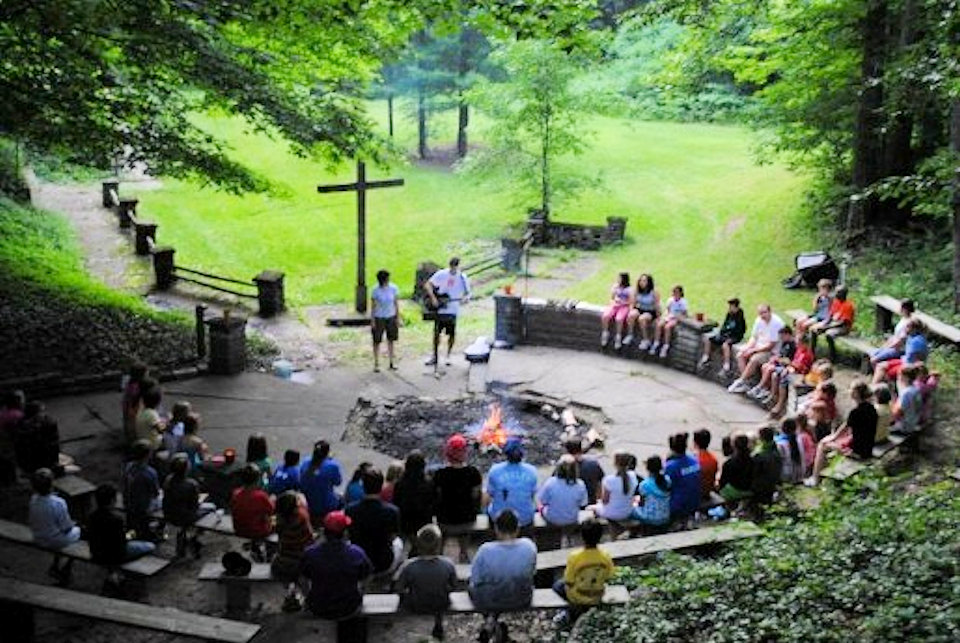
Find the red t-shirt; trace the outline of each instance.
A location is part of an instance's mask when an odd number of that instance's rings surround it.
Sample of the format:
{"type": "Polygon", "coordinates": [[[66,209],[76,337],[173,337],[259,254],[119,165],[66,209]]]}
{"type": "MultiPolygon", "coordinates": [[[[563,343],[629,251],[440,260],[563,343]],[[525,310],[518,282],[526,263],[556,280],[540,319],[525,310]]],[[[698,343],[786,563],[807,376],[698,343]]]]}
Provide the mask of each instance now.
{"type": "Polygon", "coordinates": [[[812,351],[809,347],[802,344],[798,344],[793,358],[791,362],[791,365],[795,372],[801,374],[806,374],[812,366],[814,359],[814,355],[812,351]]]}
{"type": "Polygon", "coordinates": [[[849,300],[844,301],[834,298],[831,304],[830,311],[830,318],[842,322],[849,327],[853,325],[855,310],[853,303],[849,300]]]}
{"type": "Polygon", "coordinates": [[[272,532],[271,518],[274,512],[274,506],[268,494],[261,489],[250,489],[242,487],[233,491],[230,504],[233,521],[234,531],[237,536],[245,538],[267,538],[272,532]]]}
{"type": "Polygon", "coordinates": [[[702,497],[705,499],[709,498],[710,494],[715,488],[718,469],[718,463],[716,457],[708,451],[702,450],[697,453],[700,468],[702,497]]]}

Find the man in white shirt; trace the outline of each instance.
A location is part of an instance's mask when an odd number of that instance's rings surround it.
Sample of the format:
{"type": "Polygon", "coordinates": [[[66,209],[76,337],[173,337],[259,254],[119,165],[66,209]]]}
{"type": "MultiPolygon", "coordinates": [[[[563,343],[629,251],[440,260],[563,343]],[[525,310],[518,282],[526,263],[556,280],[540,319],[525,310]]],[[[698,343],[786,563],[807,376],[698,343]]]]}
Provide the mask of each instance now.
{"type": "Polygon", "coordinates": [[[734,393],[744,393],[750,389],[748,382],[756,375],[762,364],[766,363],[776,349],[779,341],[779,331],[784,327],[784,323],[780,317],[772,313],[769,304],[761,304],[758,308],[758,315],[754,322],[749,340],[738,352],[737,358],[741,375],[729,386],[728,391],[734,393]]]}
{"type": "Polygon", "coordinates": [[[446,364],[451,365],[450,357],[455,340],[456,322],[461,302],[466,303],[470,296],[470,289],[468,277],[459,269],[459,257],[450,258],[449,269],[442,269],[434,273],[423,286],[432,306],[436,311],[433,339],[433,350],[432,357],[425,363],[436,367],[438,360],[438,348],[441,334],[446,333],[448,337],[446,364]]]}

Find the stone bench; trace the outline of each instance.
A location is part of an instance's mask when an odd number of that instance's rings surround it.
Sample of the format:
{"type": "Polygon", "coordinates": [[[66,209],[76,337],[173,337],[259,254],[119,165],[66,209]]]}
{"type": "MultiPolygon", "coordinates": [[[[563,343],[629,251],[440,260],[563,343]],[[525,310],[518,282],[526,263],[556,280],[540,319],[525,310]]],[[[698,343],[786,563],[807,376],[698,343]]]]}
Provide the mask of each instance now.
{"type": "Polygon", "coordinates": [[[874,446],[872,453],[872,459],[866,460],[860,458],[844,456],[840,454],[822,471],[821,476],[835,481],[840,482],[861,472],[886,455],[919,436],[919,431],[909,436],[891,434],[888,440],[874,446]]]}
{"type": "Polygon", "coordinates": [[[16,604],[18,610],[28,610],[28,614],[19,613],[13,618],[5,618],[5,635],[10,635],[10,641],[34,641],[32,610],[39,609],[80,616],[96,620],[110,622],[137,628],[196,638],[208,641],[219,641],[227,643],[248,643],[259,631],[261,626],[187,612],[169,607],[161,607],[121,600],[8,578],[4,578],[0,583],[0,603],[16,604]],[[11,633],[11,620],[14,624],[11,633]]]}
{"type": "MultiPolygon", "coordinates": [[[[29,528],[25,525],[5,520],[0,520],[0,539],[31,547],[54,554],[58,554],[68,558],[93,563],[88,543],[82,540],[71,544],[59,550],[42,546],[35,542],[29,528]]],[[[121,565],[120,570],[133,575],[147,577],[155,575],[165,568],[170,564],[170,560],[151,555],[146,555],[121,565]]]]}

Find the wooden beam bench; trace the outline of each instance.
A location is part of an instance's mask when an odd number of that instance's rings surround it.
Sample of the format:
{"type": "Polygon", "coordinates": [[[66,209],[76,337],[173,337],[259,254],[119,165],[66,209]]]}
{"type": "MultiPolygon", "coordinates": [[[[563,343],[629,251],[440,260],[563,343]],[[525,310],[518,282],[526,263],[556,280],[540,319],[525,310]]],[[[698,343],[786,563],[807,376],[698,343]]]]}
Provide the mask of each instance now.
{"type": "MultiPolygon", "coordinates": [[[[82,540],[71,544],[59,550],[47,548],[36,543],[28,526],[5,520],[0,520],[0,539],[5,540],[51,553],[60,555],[77,560],[93,563],[88,543],[82,540]]],[[[146,577],[152,576],[158,573],[170,564],[170,560],[148,554],[122,565],[120,569],[129,574],[146,577]]]]}
{"type": "MultiPolygon", "coordinates": [[[[396,594],[366,594],[363,598],[363,604],[362,613],[367,617],[389,616],[403,613],[400,607],[400,596],[396,594]]],[[[560,609],[565,607],[569,604],[551,589],[534,589],[531,604],[519,611],[553,609],[560,609]]],[[[450,592],[451,604],[446,613],[460,614],[478,612],[467,592],[450,592]]],[[[630,599],[629,592],[625,586],[606,586],[602,601],[602,605],[614,605],[628,603],[630,599]]]]}
{"type": "Polygon", "coordinates": [[[897,449],[903,444],[910,439],[909,437],[891,434],[889,439],[885,442],[874,446],[872,459],[867,460],[839,455],[822,471],[821,477],[841,482],[861,472],[889,453],[897,449]]]}
{"type": "MultiPolygon", "coordinates": [[[[201,639],[229,643],[249,643],[260,630],[258,625],[212,617],[168,607],[161,607],[121,600],[3,577],[0,581],[0,601],[16,604],[20,609],[32,610],[36,608],[134,627],[201,639]]],[[[10,641],[33,641],[33,631],[21,632],[14,631],[10,641]]],[[[20,620],[32,622],[32,617],[20,620]]]]}
{"type": "MultiPolygon", "coordinates": [[[[880,333],[892,331],[894,326],[893,321],[893,315],[900,315],[901,304],[899,300],[887,295],[877,295],[870,298],[876,308],[876,330],[880,333]]],[[[960,329],[950,325],[924,312],[918,310],[914,312],[914,316],[924,324],[928,333],[936,336],[948,343],[960,346],[960,329]]]]}

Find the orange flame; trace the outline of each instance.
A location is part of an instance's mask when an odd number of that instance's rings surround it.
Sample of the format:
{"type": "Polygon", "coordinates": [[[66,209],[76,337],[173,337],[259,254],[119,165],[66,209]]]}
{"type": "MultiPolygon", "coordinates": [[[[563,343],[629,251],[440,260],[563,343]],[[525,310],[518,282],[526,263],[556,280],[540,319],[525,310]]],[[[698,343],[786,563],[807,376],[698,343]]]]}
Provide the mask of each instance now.
{"type": "Polygon", "coordinates": [[[502,423],[502,410],[499,404],[492,404],[490,413],[486,419],[478,435],[478,441],[481,446],[490,446],[502,449],[505,445],[509,436],[502,423]]]}

